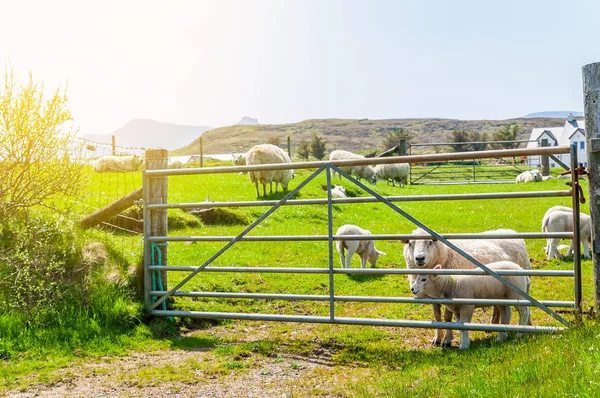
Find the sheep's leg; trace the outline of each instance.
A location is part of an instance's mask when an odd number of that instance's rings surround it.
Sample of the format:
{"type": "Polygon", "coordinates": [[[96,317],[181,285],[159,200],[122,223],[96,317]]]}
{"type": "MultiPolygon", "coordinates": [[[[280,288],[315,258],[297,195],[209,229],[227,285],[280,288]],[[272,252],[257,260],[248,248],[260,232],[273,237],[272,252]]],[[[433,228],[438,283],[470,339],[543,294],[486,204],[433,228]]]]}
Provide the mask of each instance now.
{"type": "Polygon", "coordinates": [[[265,196],[267,196],[266,191],[266,183],[262,183],[263,189],[263,196],[267,197],[265,196]]]}
{"type": "MultiPolygon", "coordinates": [[[[430,344],[435,345],[437,346],[441,344],[442,339],[443,335],[443,331],[441,329],[437,329],[436,328],[434,337],[430,344]]],[[[432,306],[433,310],[434,318],[436,322],[441,322],[441,305],[437,304],[433,304],[432,306]]]]}
{"type": "MultiPolygon", "coordinates": [[[[531,325],[531,319],[530,308],[525,306],[519,306],[514,308],[518,309],[517,310],[519,314],[519,324],[522,325],[531,325]]],[[[523,333],[520,332],[516,334],[518,338],[523,336],[523,333]]]]}
{"type": "Polygon", "coordinates": [[[351,263],[352,255],[355,253],[349,249],[348,250],[346,253],[345,259],[346,263],[346,268],[350,268],[351,267],[351,263]]]}
{"type": "Polygon", "coordinates": [[[492,324],[496,324],[500,323],[501,317],[501,308],[496,306],[494,306],[492,310],[492,316],[490,320],[491,325],[492,324]]]}
{"type": "MultiPolygon", "coordinates": [[[[460,307],[460,317],[459,321],[462,323],[470,323],[472,319],[473,312],[475,307],[470,305],[460,307]]],[[[470,344],[469,331],[467,330],[460,330],[460,342],[459,347],[461,350],[465,350],[469,348],[470,344]]]]}
{"type": "Polygon", "coordinates": [[[584,253],[584,258],[591,258],[588,244],[588,240],[587,239],[583,241],[584,253]]]}
{"type": "Polygon", "coordinates": [[[340,252],[339,250],[340,260],[342,268],[345,268],[345,262],[344,249],[343,248],[340,252]]]}
{"type": "MultiPolygon", "coordinates": [[[[510,321],[512,313],[511,308],[508,306],[500,306],[498,307],[500,314],[500,323],[503,324],[510,324],[510,321]]],[[[499,342],[505,341],[509,335],[505,332],[499,332],[496,341],[499,342]]]]}
{"type": "Polygon", "coordinates": [[[548,254],[547,258],[549,259],[556,258],[560,260],[561,256],[557,249],[557,244],[558,246],[559,239],[551,239],[550,246],[548,250],[548,254]]]}
{"type": "MultiPolygon", "coordinates": [[[[442,347],[450,347],[452,346],[453,336],[453,331],[450,329],[446,329],[445,332],[445,337],[442,343],[442,347]]],[[[444,321],[447,322],[452,322],[453,313],[446,307],[445,309],[444,316],[444,321]]]]}
{"type": "MultiPolygon", "coordinates": [[[[276,188],[275,192],[278,193],[278,187],[279,183],[278,182],[274,183],[276,184],[276,188]]],[[[283,191],[283,186],[282,189],[283,191]]]]}
{"type": "Polygon", "coordinates": [[[256,181],[255,184],[256,190],[256,194],[257,198],[260,198],[260,195],[258,185],[258,181],[256,181]]]}
{"type": "Polygon", "coordinates": [[[271,195],[273,193],[272,186],[273,183],[271,181],[269,184],[269,195],[271,195]]]}

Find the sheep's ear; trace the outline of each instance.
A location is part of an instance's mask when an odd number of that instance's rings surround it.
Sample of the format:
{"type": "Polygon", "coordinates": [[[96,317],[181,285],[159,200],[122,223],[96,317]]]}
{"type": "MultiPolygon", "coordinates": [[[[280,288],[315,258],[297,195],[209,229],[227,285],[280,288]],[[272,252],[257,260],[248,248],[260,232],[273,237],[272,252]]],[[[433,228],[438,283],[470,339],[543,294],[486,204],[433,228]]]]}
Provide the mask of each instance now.
{"type": "Polygon", "coordinates": [[[408,244],[409,242],[409,240],[407,239],[403,239],[399,241],[404,244],[408,244]]]}

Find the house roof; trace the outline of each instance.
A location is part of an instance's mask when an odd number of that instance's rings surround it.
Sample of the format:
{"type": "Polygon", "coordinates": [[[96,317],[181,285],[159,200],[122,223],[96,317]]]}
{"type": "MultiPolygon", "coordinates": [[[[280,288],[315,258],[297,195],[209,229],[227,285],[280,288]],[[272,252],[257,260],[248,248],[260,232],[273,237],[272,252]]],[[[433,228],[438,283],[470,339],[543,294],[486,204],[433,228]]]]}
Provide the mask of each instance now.
{"type": "Polygon", "coordinates": [[[580,132],[585,135],[585,121],[574,119],[565,121],[565,125],[561,127],[539,128],[533,128],[529,140],[535,142],[528,142],[527,148],[534,148],[538,146],[538,141],[545,132],[551,138],[553,138],[557,145],[563,146],[566,145],[570,145],[570,140],[575,133],[580,132]]]}

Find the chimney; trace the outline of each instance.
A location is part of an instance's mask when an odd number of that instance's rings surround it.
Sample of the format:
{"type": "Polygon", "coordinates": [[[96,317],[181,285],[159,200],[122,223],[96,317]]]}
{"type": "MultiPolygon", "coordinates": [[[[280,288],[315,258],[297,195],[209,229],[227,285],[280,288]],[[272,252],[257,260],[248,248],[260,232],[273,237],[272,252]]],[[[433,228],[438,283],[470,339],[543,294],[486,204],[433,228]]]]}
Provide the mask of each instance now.
{"type": "Polygon", "coordinates": [[[569,113],[567,121],[568,120],[569,122],[573,122],[575,119],[573,113],[571,113],[573,112],[569,113]]]}

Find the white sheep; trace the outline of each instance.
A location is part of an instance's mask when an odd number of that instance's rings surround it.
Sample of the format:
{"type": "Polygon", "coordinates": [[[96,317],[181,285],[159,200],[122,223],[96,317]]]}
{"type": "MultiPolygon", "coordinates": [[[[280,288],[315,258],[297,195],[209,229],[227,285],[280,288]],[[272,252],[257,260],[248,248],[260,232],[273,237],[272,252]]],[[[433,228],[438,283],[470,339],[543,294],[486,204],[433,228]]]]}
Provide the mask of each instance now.
{"type": "Polygon", "coordinates": [[[94,170],[99,173],[106,172],[131,172],[139,170],[143,162],[143,158],[135,154],[134,155],[118,156],[104,156],[97,159],[94,163],[94,170]]]}
{"type": "MultiPolygon", "coordinates": [[[[411,290],[416,298],[439,298],[490,299],[510,299],[515,300],[524,299],[521,295],[493,277],[489,275],[482,276],[476,275],[417,275],[411,286],[411,290]]],[[[452,304],[445,306],[450,315],[445,315],[445,321],[450,322],[454,313],[460,323],[471,323],[474,309],[480,306],[452,304]]],[[[530,284],[528,276],[507,276],[503,277],[522,291],[527,292],[530,284]]],[[[501,261],[485,265],[492,270],[523,270],[518,264],[508,261],[501,261]]],[[[528,306],[515,306],[520,316],[519,325],[529,325],[530,311],[528,306]]],[[[500,306],[500,324],[510,324],[511,314],[511,306],[500,306]]],[[[470,345],[469,330],[461,330],[459,349],[468,349],[470,345]]],[[[507,336],[507,332],[500,332],[497,338],[498,342],[504,341],[507,336]]],[[[441,269],[441,265],[436,265],[433,269],[441,269]]]]}
{"type": "Polygon", "coordinates": [[[398,181],[401,187],[408,183],[408,177],[410,170],[410,165],[407,163],[402,163],[398,164],[380,164],[375,166],[374,170],[378,178],[379,179],[387,181],[391,180],[393,186],[395,186],[395,181],[398,181]]]}
{"type": "Polygon", "coordinates": [[[181,161],[177,160],[174,161],[168,164],[168,168],[171,169],[180,169],[183,167],[183,163],[181,161]]]}
{"type": "Polygon", "coordinates": [[[246,158],[245,154],[242,154],[238,155],[232,154],[234,167],[235,166],[239,166],[246,165],[246,158]]]}
{"type": "MultiPolygon", "coordinates": [[[[572,209],[565,206],[554,206],[546,211],[542,221],[542,232],[573,232],[573,213],[572,209]]],[[[584,250],[584,258],[591,258],[589,250],[589,245],[591,245],[591,217],[584,213],[580,213],[580,239],[583,244],[584,250]]],[[[559,238],[549,238],[547,242],[545,249],[546,254],[548,259],[557,258],[561,258],[558,248],[559,238]]],[[[575,247],[572,239],[569,249],[566,254],[568,256],[574,253],[575,247]]]]}
{"type": "MultiPolygon", "coordinates": [[[[376,184],[377,180],[377,175],[376,175],[373,167],[369,165],[363,166],[348,166],[338,167],[343,171],[354,176],[359,180],[363,178],[372,184],[376,184]]],[[[365,159],[365,157],[361,155],[355,154],[351,152],[342,150],[335,150],[330,153],[329,161],[340,160],[365,159]]],[[[336,173],[332,170],[332,177],[334,177],[336,173]]],[[[340,179],[341,177],[339,174],[338,176],[340,179]]]]}
{"type": "MultiPolygon", "coordinates": [[[[386,253],[377,250],[373,240],[341,240],[336,242],[336,247],[339,253],[342,267],[350,268],[352,256],[355,253],[359,255],[361,259],[361,267],[365,269],[367,261],[375,268],[377,260],[380,255],[385,255],[386,253]]],[[[363,229],[355,225],[349,224],[345,224],[337,230],[336,235],[371,235],[371,232],[363,229]]]]}
{"type": "Polygon", "coordinates": [[[519,174],[516,178],[516,183],[521,183],[534,182],[543,181],[544,180],[542,175],[540,171],[536,169],[531,169],[533,170],[527,170],[519,174]]]}
{"type": "MultiPolygon", "coordinates": [[[[251,165],[285,163],[291,163],[289,156],[283,149],[271,144],[260,144],[252,147],[245,155],[246,160],[246,164],[251,165]]],[[[289,182],[294,177],[293,170],[277,170],[275,171],[256,171],[248,173],[251,182],[255,184],[258,198],[260,196],[258,186],[259,181],[263,186],[263,196],[266,196],[266,185],[269,184],[270,188],[270,193],[272,193],[271,183],[276,182],[276,194],[278,191],[278,184],[281,184],[283,189],[287,191],[289,182]]]]}
{"type": "Polygon", "coordinates": [[[340,185],[335,185],[334,188],[331,189],[331,193],[332,197],[342,198],[346,198],[346,191],[344,187],[340,185]]]}
{"type": "MultiPolygon", "coordinates": [[[[439,264],[443,269],[468,269],[477,268],[474,264],[441,242],[430,239],[422,240],[402,240],[405,244],[403,253],[408,269],[430,269],[439,264]]],[[[523,239],[466,239],[464,240],[449,240],[455,245],[484,265],[490,263],[500,261],[511,261],[517,263],[524,269],[532,269],[525,243],[523,239]]],[[[450,345],[453,338],[452,331],[448,330],[442,343],[443,334],[441,330],[436,330],[432,345],[450,345]]],[[[434,319],[441,322],[441,305],[433,304],[434,319]]],[[[483,232],[487,234],[498,233],[515,233],[515,231],[506,229],[483,232]]],[[[492,322],[497,324],[499,315],[498,309],[494,308],[492,322]]],[[[412,234],[427,234],[423,229],[417,228],[412,234]]],[[[409,281],[412,285],[415,275],[409,275],[409,281]]]]}

